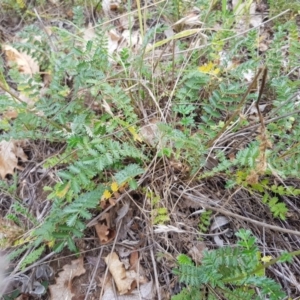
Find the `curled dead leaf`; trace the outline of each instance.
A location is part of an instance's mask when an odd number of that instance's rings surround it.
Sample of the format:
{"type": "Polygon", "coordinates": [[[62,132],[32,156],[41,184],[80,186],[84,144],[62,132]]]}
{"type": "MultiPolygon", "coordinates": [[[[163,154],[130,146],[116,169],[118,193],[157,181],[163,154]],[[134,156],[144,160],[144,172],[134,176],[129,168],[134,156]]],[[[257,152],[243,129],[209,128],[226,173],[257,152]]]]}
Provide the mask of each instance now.
{"type": "Polygon", "coordinates": [[[199,26],[203,24],[204,23],[199,20],[199,15],[200,11],[199,9],[195,7],[189,14],[182,18],[172,25],[172,27],[174,27],[180,25],[195,26],[199,26]]]}
{"type": "Polygon", "coordinates": [[[116,235],[116,231],[113,229],[108,227],[107,225],[103,224],[96,224],[95,227],[96,232],[99,239],[102,245],[103,244],[107,244],[111,242],[115,237],[116,235]]]}
{"type": "Polygon", "coordinates": [[[106,258],[105,256],[105,261],[112,276],[115,282],[120,295],[123,295],[128,293],[132,290],[132,286],[135,280],[136,280],[136,276],[127,272],[126,271],[124,265],[119,259],[118,255],[114,252],[110,253],[106,258]]]}
{"type": "Polygon", "coordinates": [[[51,296],[51,300],[56,300],[61,299],[68,300],[72,300],[72,297],[75,296],[72,291],[72,280],[76,277],[80,276],[86,272],[83,265],[83,259],[82,257],[80,258],[72,261],[71,264],[66,265],[63,267],[63,271],[59,273],[59,277],[57,278],[56,279],[56,284],[52,285],[49,286],[49,288],[51,296]]]}
{"type": "Polygon", "coordinates": [[[19,72],[23,74],[27,74],[31,76],[39,72],[39,66],[35,60],[30,56],[24,52],[20,52],[11,46],[12,45],[4,44],[6,45],[2,45],[2,49],[4,50],[7,60],[10,63],[15,63],[18,67],[19,72]]]}
{"type": "Polygon", "coordinates": [[[198,263],[197,264],[201,263],[203,257],[203,253],[205,249],[206,251],[206,244],[204,242],[198,241],[194,243],[194,244],[190,249],[188,253],[192,258],[194,262],[198,263]]]}
{"type": "Polygon", "coordinates": [[[158,121],[156,120],[152,120],[150,123],[145,125],[141,127],[139,133],[142,139],[148,144],[152,146],[156,146],[158,143],[161,136],[158,126],[158,121]]]}
{"type": "Polygon", "coordinates": [[[22,169],[18,164],[18,158],[19,158],[23,161],[27,161],[27,157],[23,150],[20,146],[20,142],[12,140],[8,142],[6,141],[1,141],[0,144],[0,175],[2,179],[4,179],[6,175],[10,174],[13,175],[14,171],[14,169],[22,169]]]}
{"type": "Polygon", "coordinates": [[[139,251],[135,251],[130,254],[129,270],[126,271],[124,264],[120,261],[118,256],[116,253],[112,253],[105,258],[105,260],[108,266],[113,278],[116,283],[120,295],[115,293],[112,287],[111,280],[106,282],[104,288],[105,292],[102,299],[110,300],[119,299],[127,300],[143,299],[148,300],[153,299],[154,295],[153,283],[148,281],[146,277],[144,276],[145,272],[142,266],[139,265],[139,251]]]}
{"type": "Polygon", "coordinates": [[[113,228],[111,226],[110,216],[107,212],[101,220],[99,220],[99,223],[95,225],[95,229],[101,243],[102,244],[107,244],[109,243],[115,238],[116,234],[116,230],[113,228]]]}

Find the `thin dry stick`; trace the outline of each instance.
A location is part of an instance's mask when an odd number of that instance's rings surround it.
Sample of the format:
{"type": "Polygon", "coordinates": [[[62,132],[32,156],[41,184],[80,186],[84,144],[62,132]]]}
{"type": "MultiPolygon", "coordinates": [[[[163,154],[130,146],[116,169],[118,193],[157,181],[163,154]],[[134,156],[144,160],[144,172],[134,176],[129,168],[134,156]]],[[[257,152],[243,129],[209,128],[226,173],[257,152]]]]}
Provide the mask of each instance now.
{"type": "MultiPolygon", "coordinates": [[[[261,124],[255,124],[244,128],[234,133],[229,134],[225,137],[224,138],[219,140],[218,144],[219,146],[224,143],[228,141],[233,139],[236,136],[240,134],[249,130],[253,130],[249,132],[251,133],[250,134],[254,132],[260,125],[261,124]]],[[[290,112],[280,116],[264,121],[265,124],[268,124],[293,115],[296,114],[300,113],[300,110],[297,110],[290,112]]],[[[247,134],[248,136],[250,135],[248,134],[247,134]]]]}
{"type": "MultiPolygon", "coordinates": [[[[53,251],[31,265],[25,268],[25,269],[14,274],[12,272],[6,279],[5,277],[5,281],[9,281],[15,277],[25,273],[39,265],[48,263],[61,259],[61,258],[52,259],[47,262],[44,262],[53,256],[57,254],[57,253],[53,251]]],[[[104,248],[104,246],[101,246],[99,247],[94,248],[84,251],[79,252],[81,253],[81,254],[104,248]]],[[[77,255],[75,252],[74,254],[66,255],[62,258],[67,258],[76,256],[77,255]]]]}
{"type": "Polygon", "coordinates": [[[43,22],[38,13],[36,9],[34,7],[34,12],[40,23],[43,29],[43,30],[48,38],[51,49],[53,52],[57,52],[57,48],[56,47],[53,43],[51,38],[46,28],[43,23],[43,22]]]}
{"type": "MultiPolygon", "coordinates": [[[[212,206],[206,204],[201,201],[199,201],[204,208],[207,209],[215,211],[228,216],[243,220],[257,225],[264,228],[268,228],[272,230],[284,233],[293,234],[299,236],[300,236],[300,231],[297,231],[284,228],[278,226],[272,225],[258,221],[239,215],[226,210],[221,208],[219,208],[212,206]]],[[[192,200],[191,198],[185,195],[182,195],[182,197],[187,199],[192,200]]]]}
{"type": "Polygon", "coordinates": [[[100,253],[99,253],[96,265],[93,271],[92,277],[90,281],[90,283],[88,287],[88,290],[86,291],[86,295],[84,299],[85,300],[89,299],[88,298],[89,293],[92,285],[94,281],[95,277],[98,267],[99,266],[103,251],[103,248],[101,248],[100,253]]]}
{"type": "Polygon", "coordinates": [[[15,100],[17,101],[15,102],[19,102],[26,105],[27,107],[27,103],[21,99],[20,98],[18,95],[18,93],[16,91],[9,87],[7,87],[3,84],[2,83],[1,81],[0,83],[0,88],[4,91],[11,95],[14,99],[15,100]]]}
{"type": "MultiPolygon", "coordinates": [[[[57,253],[53,251],[54,252],[52,252],[48,254],[44,257],[31,265],[27,267],[21,271],[15,273],[17,270],[17,266],[15,269],[8,277],[7,280],[9,280],[17,276],[25,273],[26,272],[39,265],[53,256],[57,253]]],[[[19,267],[19,264],[18,265],[19,267]]]]}
{"type": "MultiPolygon", "coordinates": [[[[0,81],[0,89],[1,89],[9,94],[13,97],[16,102],[19,102],[25,105],[26,107],[23,107],[29,112],[35,113],[34,112],[34,108],[31,109],[27,107],[29,105],[18,96],[16,91],[9,87],[8,89],[4,84],[3,85],[0,81]]],[[[53,126],[60,130],[66,129],[65,130],[69,132],[70,132],[70,129],[67,127],[59,124],[50,120],[43,116],[39,115],[36,112],[35,114],[40,118],[51,124],[53,126]]]]}
{"type": "Polygon", "coordinates": [[[161,300],[161,297],[159,288],[159,284],[157,272],[156,263],[154,255],[153,250],[154,249],[150,248],[150,252],[153,266],[155,278],[155,282],[157,291],[157,294],[158,300],[161,300]]]}
{"type": "Polygon", "coordinates": [[[145,89],[147,89],[148,92],[150,97],[151,97],[159,112],[161,116],[161,118],[165,123],[166,121],[166,119],[159,105],[159,104],[156,99],[149,87],[147,86],[145,82],[141,80],[140,83],[145,89]]]}

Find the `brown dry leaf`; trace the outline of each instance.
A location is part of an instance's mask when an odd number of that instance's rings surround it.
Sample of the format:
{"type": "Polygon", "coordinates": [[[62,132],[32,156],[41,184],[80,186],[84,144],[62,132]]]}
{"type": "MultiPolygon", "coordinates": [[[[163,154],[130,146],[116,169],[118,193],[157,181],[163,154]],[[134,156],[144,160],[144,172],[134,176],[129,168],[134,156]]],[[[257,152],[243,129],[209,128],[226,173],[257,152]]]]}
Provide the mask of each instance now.
{"type": "Polygon", "coordinates": [[[206,251],[206,244],[204,242],[198,241],[194,243],[193,247],[189,250],[188,255],[190,255],[192,257],[193,261],[197,263],[201,263],[203,257],[203,253],[205,249],[206,251]]]}
{"type": "Polygon", "coordinates": [[[95,227],[95,229],[99,239],[100,239],[101,244],[106,244],[108,242],[109,228],[104,224],[96,224],[95,227]]]}
{"type": "Polygon", "coordinates": [[[16,119],[18,115],[19,114],[15,111],[10,109],[6,111],[3,115],[4,118],[11,119],[16,119]]]}
{"type": "Polygon", "coordinates": [[[115,206],[116,204],[116,199],[114,198],[109,198],[108,200],[110,204],[110,205],[115,206]]]}
{"type": "Polygon", "coordinates": [[[111,227],[110,217],[110,213],[106,213],[103,218],[99,221],[99,223],[95,225],[95,229],[98,236],[100,240],[101,244],[107,244],[111,242],[115,237],[116,236],[116,232],[114,228],[111,227]]]}
{"type": "Polygon", "coordinates": [[[158,120],[155,119],[150,122],[150,123],[145,125],[141,127],[139,133],[143,140],[148,144],[152,146],[156,146],[158,143],[161,136],[158,126],[158,120]]]}
{"type": "Polygon", "coordinates": [[[117,11],[120,5],[121,1],[119,0],[102,0],[102,7],[104,14],[108,17],[112,17],[112,14],[116,11],[117,11]]]}
{"type": "Polygon", "coordinates": [[[199,20],[199,15],[200,11],[199,9],[195,7],[188,15],[182,18],[172,25],[172,27],[175,27],[179,25],[186,25],[191,27],[195,26],[199,26],[203,24],[204,23],[199,20]]]}
{"type": "Polygon", "coordinates": [[[116,49],[117,49],[119,45],[119,41],[120,41],[122,37],[119,35],[115,29],[111,29],[111,30],[107,32],[108,44],[108,52],[111,56],[113,54],[116,49]]]}
{"type": "Polygon", "coordinates": [[[3,45],[2,46],[3,51],[4,50],[6,57],[9,63],[14,63],[18,66],[19,72],[23,74],[27,74],[31,76],[39,72],[39,66],[35,60],[33,60],[33,58],[27,54],[23,52],[20,52],[11,46],[7,44],[3,45]]]}
{"type": "Polygon", "coordinates": [[[57,278],[56,279],[56,284],[52,285],[49,286],[51,296],[51,300],[71,300],[74,295],[71,289],[72,289],[72,280],[76,277],[80,276],[86,272],[83,265],[83,259],[82,257],[80,258],[72,261],[71,264],[66,265],[63,267],[63,271],[59,273],[59,277],[57,278]]]}
{"type": "Polygon", "coordinates": [[[100,205],[99,205],[102,210],[104,210],[109,207],[110,207],[110,204],[108,200],[101,200],[100,203],[100,205]]]}
{"type": "MultiPolygon", "coordinates": [[[[38,63],[34,60],[31,56],[24,52],[19,52],[18,50],[7,44],[3,44],[2,48],[6,56],[7,61],[10,65],[15,64],[16,64],[20,73],[29,75],[31,77],[35,74],[39,73],[40,71],[38,63]]],[[[21,91],[19,97],[22,101],[27,103],[29,106],[33,106],[33,103],[34,105],[36,99],[30,99],[27,94],[21,91]]],[[[36,36],[35,39],[38,40],[42,37],[36,36]]]]}
{"type": "Polygon", "coordinates": [[[22,168],[18,166],[18,158],[19,158],[23,161],[27,161],[27,157],[23,150],[20,146],[20,142],[12,140],[8,142],[6,141],[1,141],[0,144],[0,175],[2,179],[4,179],[6,175],[10,174],[13,175],[14,171],[15,168],[19,169],[23,169],[22,168]]]}
{"type": "Polygon", "coordinates": [[[137,271],[137,269],[139,262],[139,252],[137,251],[133,251],[130,255],[130,265],[131,265],[130,269],[136,271],[137,271]]]}
{"type": "Polygon", "coordinates": [[[0,217],[0,249],[8,247],[12,245],[13,241],[17,239],[19,237],[24,233],[24,229],[23,229],[10,220],[0,217]]]}
{"type": "Polygon", "coordinates": [[[110,253],[106,258],[105,256],[105,261],[108,266],[110,272],[115,282],[120,295],[123,295],[131,291],[133,282],[136,280],[135,276],[127,276],[130,275],[126,271],[124,265],[119,259],[118,255],[114,252],[110,253]]]}
{"type": "Polygon", "coordinates": [[[269,48],[269,46],[268,45],[264,43],[260,43],[259,46],[259,51],[264,52],[268,50],[269,48]]]}
{"type": "Polygon", "coordinates": [[[247,176],[246,181],[247,183],[251,185],[259,183],[258,182],[259,177],[256,171],[255,170],[251,170],[250,174],[247,176]]]}

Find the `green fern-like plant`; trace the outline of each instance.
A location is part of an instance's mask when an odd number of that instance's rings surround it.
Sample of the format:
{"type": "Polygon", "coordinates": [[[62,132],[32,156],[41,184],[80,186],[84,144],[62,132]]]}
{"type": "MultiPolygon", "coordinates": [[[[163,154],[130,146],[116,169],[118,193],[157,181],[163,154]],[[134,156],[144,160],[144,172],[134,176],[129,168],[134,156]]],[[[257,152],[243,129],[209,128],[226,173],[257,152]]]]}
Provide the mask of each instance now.
{"type": "Polygon", "coordinates": [[[236,183],[244,187],[251,192],[256,192],[262,194],[262,202],[268,206],[274,217],[277,217],[283,220],[285,220],[288,209],[284,202],[280,201],[280,197],[285,196],[296,197],[300,194],[300,190],[292,186],[270,185],[268,178],[262,179],[255,183],[247,182],[247,173],[243,171],[238,171],[236,174],[236,183]]]}
{"type": "Polygon", "coordinates": [[[152,208],[151,214],[152,218],[152,222],[154,225],[159,224],[163,224],[169,221],[170,221],[169,213],[167,208],[165,207],[161,207],[161,202],[160,204],[161,199],[160,199],[159,195],[155,195],[153,191],[147,191],[147,197],[150,199],[152,208]]]}
{"type": "Polygon", "coordinates": [[[22,262],[20,267],[23,269],[25,268],[25,266],[29,265],[37,261],[38,259],[44,251],[45,249],[45,245],[41,245],[41,246],[32,251],[26,256],[22,262]]]}
{"type": "MultiPolygon", "coordinates": [[[[32,263],[42,254],[46,246],[60,252],[65,246],[76,253],[77,249],[74,239],[82,237],[88,220],[101,209],[99,203],[106,187],[106,182],[128,183],[131,189],[137,188],[136,177],[144,172],[143,165],[148,159],[144,152],[144,148],[136,142],[138,117],[131,97],[123,91],[120,80],[109,81],[108,77],[119,76],[117,69],[112,75],[108,49],[108,43],[105,32],[98,26],[93,41],[83,41],[82,36],[84,16],[82,7],[75,7],[72,33],[62,28],[52,27],[56,39],[50,44],[48,36],[36,26],[26,26],[19,34],[20,38],[25,39],[24,43],[13,45],[17,49],[30,55],[39,65],[42,72],[52,76],[48,86],[43,88],[42,76],[38,74],[31,77],[20,73],[13,65],[9,71],[10,78],[21,92],[34,102],[34,109],[8,93],[0,93],[0,113],[5,113],[8,107],[18,112],[18,117],[11,122],[1,121],[1,139],[28,139],[33,143],[40,140],[65,146],[63,151],[57,155],[53,155],[44,161],[44,169],[56,168],[57,184],[43,188],[49,193],[48,199],[51,203],[51,210],[39,224],[30,214],[19,205],[17,210],[12,212],[11,219],[21,214],[32,221],[34,229],[28,228],[31,237],[27,240],[32,248],[32,255],[24,259],[22,267],[32,263]],[[93,109],[85,102],[90,99],[97,109],[93,109]]],[[[17,248],[11,257],[15,257],[20,253],[17,248]]]]}
{"type": "Polygon", "coordinates": [[[199,223],[198,225],[200,232],[205,233],[206,233],[208,229],[210,224],[212,211],[211,210],[207,210],[202,213],[201,214],[199,219],[199,223]]]}
{"type": "Polygon", "coordinates": [[[178,260],[179,266],[174,272],[179,276],[179,280],[189,286],[180,293],[171,299],[191,299],[191,294],[197,292],[200,299],[204,299],[204,294],[200,291],[204,289],[206,294],[205,299],[218,299],[219,295],[223,295],[227,299],[249,299],[260,299],[265,296],[273,300],[282,299],[285,295],[280,286],[271,279],[264,276],[256,276],[257,270],[261,265],[257,254],[259,250],[256,244],[256,239],[252,236],[250,231],[242,229],[237,233],[238,241],[235,247],[227,246],[219,249],[204,252],[204,256],[200,266],[195,266],[188,257],[184,259],[181,254],[178,260]]]}

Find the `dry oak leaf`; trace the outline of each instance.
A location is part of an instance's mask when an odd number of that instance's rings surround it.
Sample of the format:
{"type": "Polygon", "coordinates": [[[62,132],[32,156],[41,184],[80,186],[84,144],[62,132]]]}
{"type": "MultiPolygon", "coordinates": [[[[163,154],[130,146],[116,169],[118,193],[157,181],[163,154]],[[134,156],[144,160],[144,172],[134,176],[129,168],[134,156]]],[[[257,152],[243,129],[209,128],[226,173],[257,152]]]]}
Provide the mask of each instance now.
{"type": "Polygon", "coordinates": [[[27,161],[27,157],[23,150],[19,145],[20,145],[18,141],[11,140],[10,142],[4,140],[0,142],[0,175],[3,180],[7,174],[9,174],[13,175],[14,171],[15,168],[20,169],[22,168],[18,166],[18,158],[19,158],[23,161],[27,161]]]}
{"type": "Polygon", "coordinates": [[[132,290],[132,285],[136,279],[131,273],[129,277],[128,271],[127,273],[124,266],[124,265],[119,259],[118,255],[114,252],[112,253],[111,253],[106,257],[104,259],[113,278],[115,282],[120,295],[124,295],[132,290]]]}
{"type": "Polygon", "coordinates": [[[75,296],[72,291],[72,281],[74,278],[79,276],[85,273],[86,271],[83,266],[83,259],[82,257],[80,258],[72,261],[71,264],[66,265],[63,267],[63,271],[60,272],[58,278],[56,278],[56,284],[52,285],[49,286],[51,296],[51,300],[72,300],[72,297],[75,296]]]}
{"type": "Polygon", "coordinates": [[[115,237],[115,230],[110,228],[106,225],[102,223],[103,224],[96,224],[95,227],[96,232],[99,238],[102,245],[107,244],[112,241],[115,237]]]}
{"type": "Polygon", "coordinates": [[[33,75],[39,72],[39,66],[35,60],[30,56],[24,52],[20,52],[11,46],[7,44],[6,44],[1,47],[4,51],[7,59],[9,63],[15,63],[18,67],[20,73],[25,74],[33,75]]]}
{"type": "Polygon", "coordinates": [[[107,244],[113,240],[115,238],[116,234],[116,230],[111,226],[111,222],[110,218],[111,218],[109,213],[107,213],[100,219],[98,224],[95,225],[95,229],[98,236],[100,240],[101,244],[107,244]]]}

